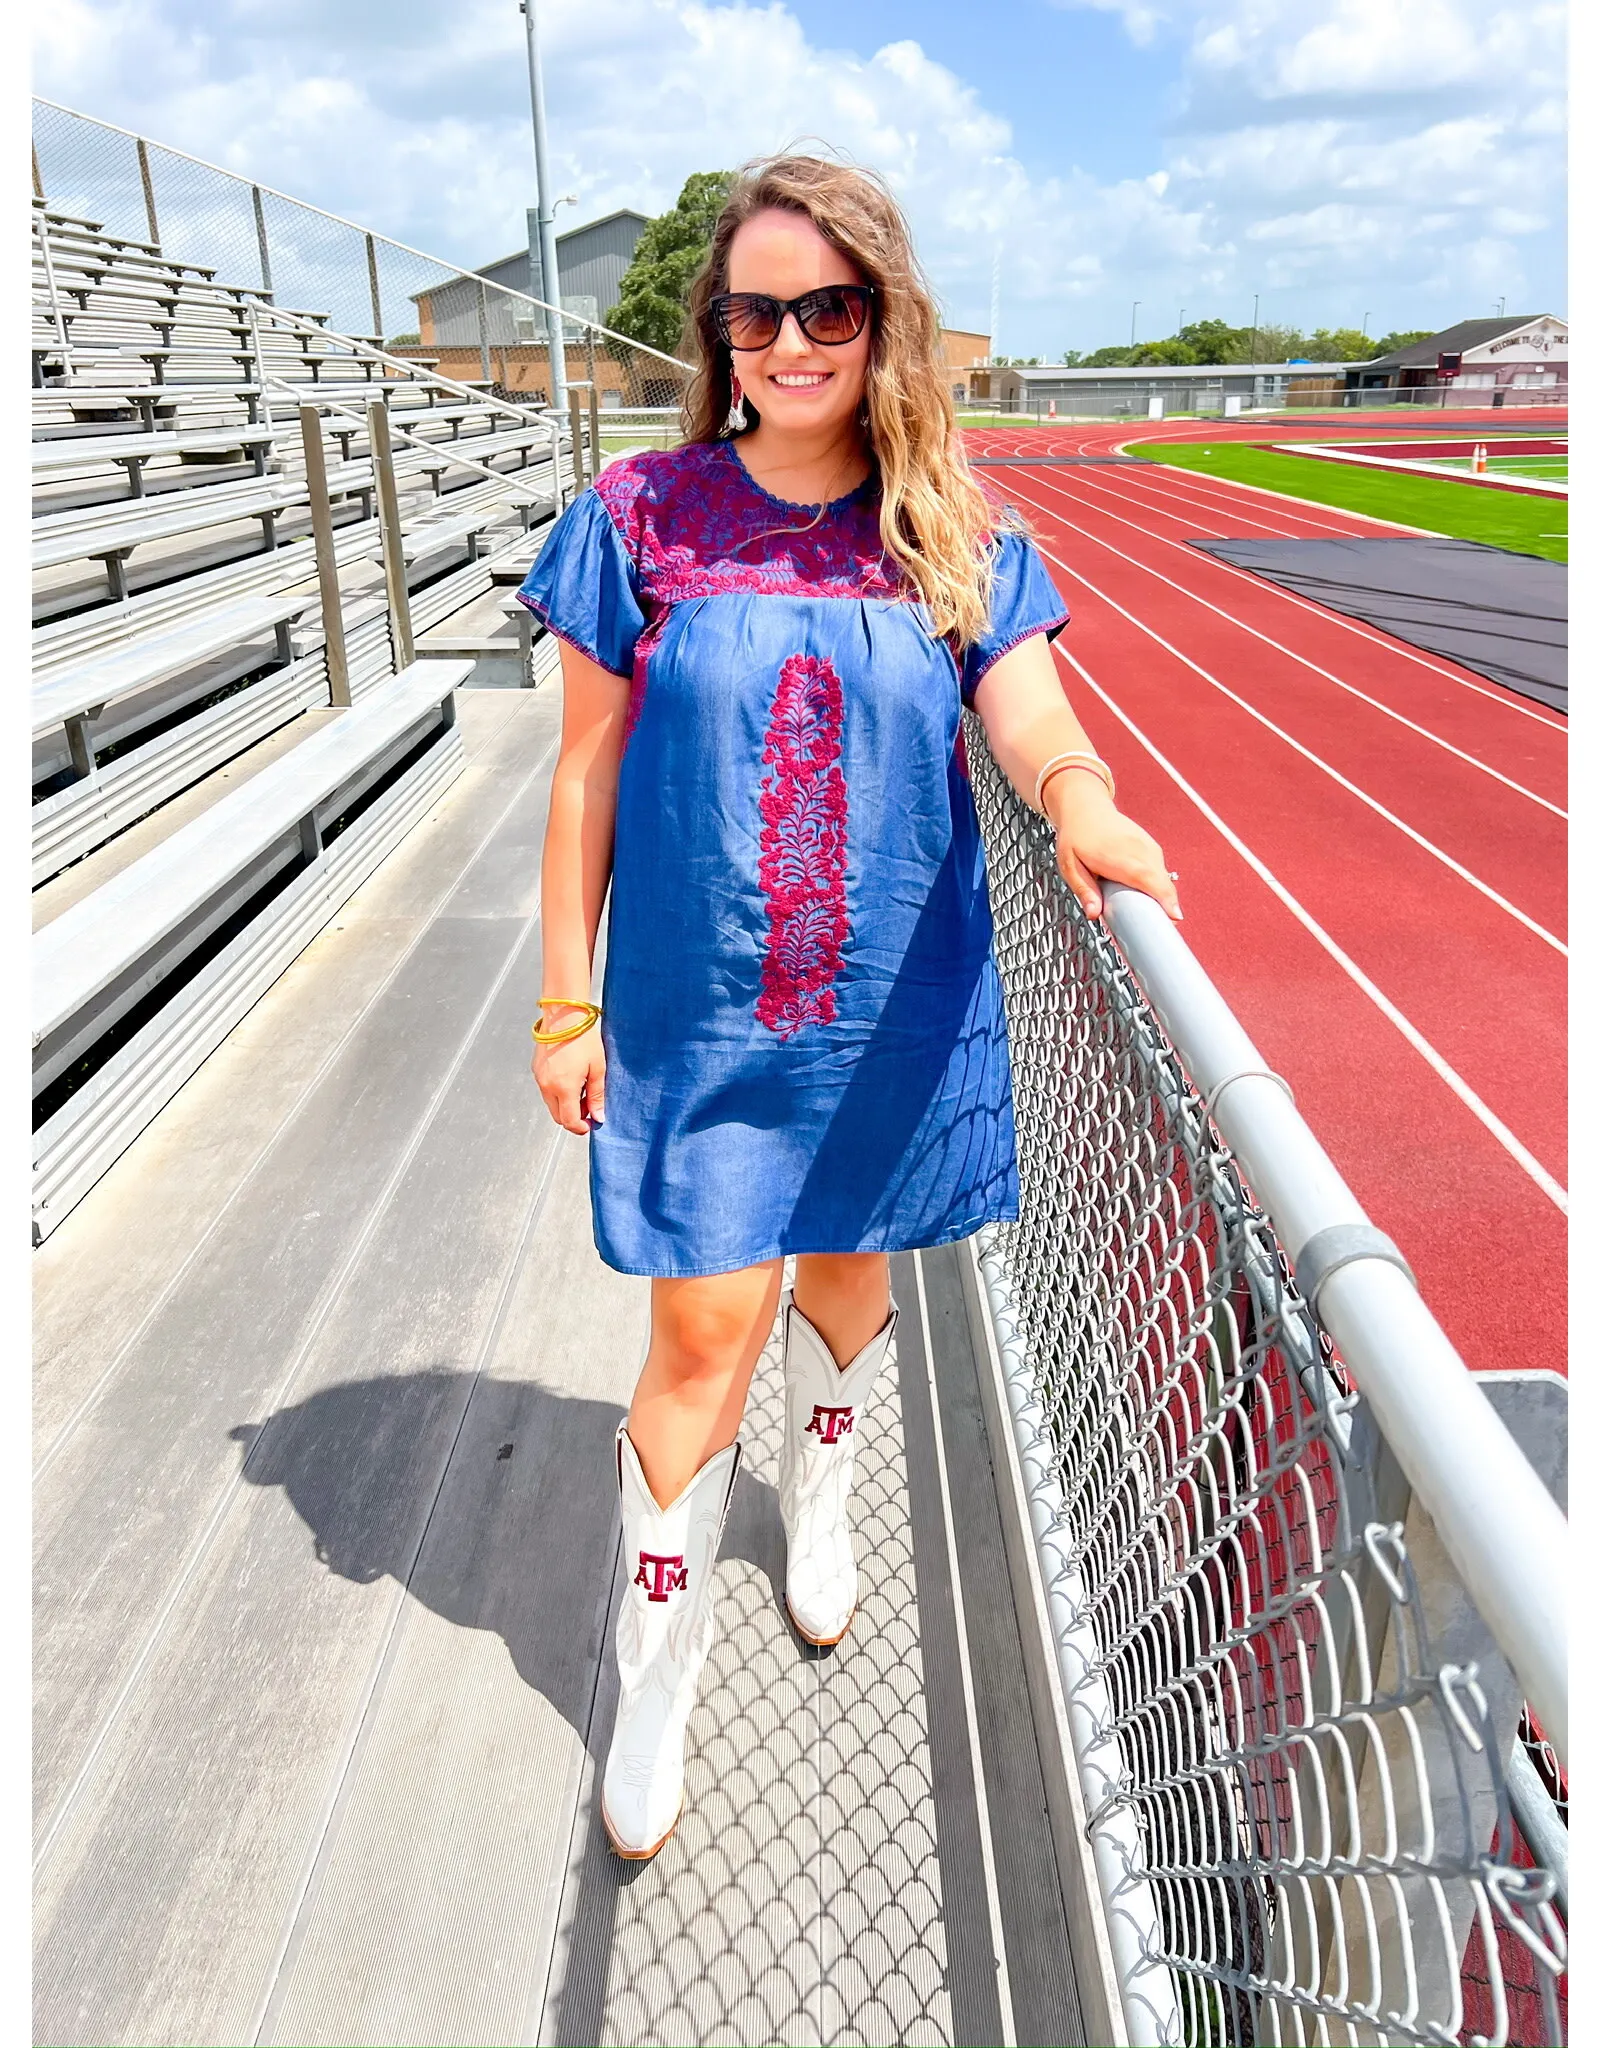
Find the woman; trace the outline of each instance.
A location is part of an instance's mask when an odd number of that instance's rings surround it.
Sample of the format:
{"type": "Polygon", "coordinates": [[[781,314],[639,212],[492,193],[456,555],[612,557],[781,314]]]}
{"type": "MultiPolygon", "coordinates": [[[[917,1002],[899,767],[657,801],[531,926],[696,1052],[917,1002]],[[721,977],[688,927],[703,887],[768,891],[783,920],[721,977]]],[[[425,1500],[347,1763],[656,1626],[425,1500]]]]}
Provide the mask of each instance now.
{"type": "Polygon", "coordinates": [[[711,1570],[740,1455],[737,1435],[749,1384],[777,1311],[785,1257],[796,1269],[784,1316],[785,1432],[780,1478],[790,1618],[809,1643],[837,1643],[853,1619],[857,1580],[845,1506],[859,1429],[894,1332],[888,1253],[949,1242],[1018,1212],[1010,1079],[983,860],[959,727],[963,703],[974,707],[1007,777],[1054,822],[1062,871],[1089,915],[1099,912],[1098,876],[1134,883],[1179,913],[1158,846],[1115,809],[1112,781],[1066,702],[1047,645],[1067,615],[1036,554],[982,496],[965,464],[936,354],[937,318],[897,207],[877,178],[829,161],[791,155],[748,168],[730,196],[690,302],[694,375],[681,447],[614,462],[558,521],[520,595],[563,641],[564,711],[543,862],[544,973],[533,1072],[552,1116],[589,1140],[596,1245],[610,1266],[652,1278],[651,1344],[616,1448],[628,1579],[616,1635],[622,1692],[601,1802],[609,1838],[623,1857],[653,1856],[679,1818],[684,1730],[712,1633],[711,1570]],[[586,1001],[607,886],[611,893],[603,1012],[586,1001]]]}

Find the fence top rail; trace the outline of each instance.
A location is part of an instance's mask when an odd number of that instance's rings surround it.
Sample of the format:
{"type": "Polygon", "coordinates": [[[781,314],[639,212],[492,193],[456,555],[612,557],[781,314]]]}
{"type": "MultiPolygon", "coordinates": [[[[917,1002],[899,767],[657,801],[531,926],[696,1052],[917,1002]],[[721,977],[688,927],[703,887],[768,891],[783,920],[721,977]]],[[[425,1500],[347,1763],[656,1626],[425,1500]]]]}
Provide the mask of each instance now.
{"type": "Polygon", "coordinates": [[[269,185],[123,127],[36,94],[33,101],[72,118],[121,135],[138,144],[153,145],[163,151],[233,183],[261,193],[392,247],[451,274],[452,278],[471,279],[483,287],[535,307],[562,320],[600,334],[689,374],[693,365],[579,314],[573,313],[408,244],[269,185]]]}
{"type": "Polygon", "coordinates": [[[1158,904],[1137,891],[1112,883],[1106,890],[1106,917],[1117,944],[1290,1259],[1300,1291],[1334,1340],[1467,1588],[1515,1672],[1564,1765],[1567,1758],[1567,1627],[1568,1529],[1566,1518],[1424,1303],[1398,1250],[1375,1227],[1265,1060],[1158,904]]]}

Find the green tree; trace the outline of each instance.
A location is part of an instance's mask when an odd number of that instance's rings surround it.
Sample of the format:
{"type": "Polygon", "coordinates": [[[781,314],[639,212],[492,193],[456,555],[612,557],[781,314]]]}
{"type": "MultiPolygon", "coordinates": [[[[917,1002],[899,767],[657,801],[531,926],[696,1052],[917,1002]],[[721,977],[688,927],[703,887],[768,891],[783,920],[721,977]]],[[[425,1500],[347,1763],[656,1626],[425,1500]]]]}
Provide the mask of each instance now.
{"type": "Polygon", "coordinates": [[[1251,350],[1249,330],[1245,330],[1246,347],[1236,361],[1264,363],[1282,363],[1309,353],[1304,337],[1296,327],[1276,324],[1263,324],[1255,330],[1253,355],[1251,350]]]}
{"type": "Polygon", "coordinates": [[[673,208],[646,225],[619,289],[619,302],[605,314],[605,324],[636,341],[670,354],[678,350],[682,340],[689,287],[707,255],[714,226],[733,184],[733,172],[693,173],[686,181],[673,208]]]}
{"type": "Polygon", "coordinates": [[[1331,329],[1319,328],[1307,338],[1305,353],[1316,361],[1323,362],[1367,360],[1376,350],[1376,345],[1358,329],[1344,328],[1331,329]]]}
{"type": "Polygon", "coordinates": [[[1141,343],[1128,353],[1128,362],[1134,366],[1182,366],[1195,364],[1200,360],[1191,345],[1179,337],[1170,337],[1165,339],[1141,343]]]}
{"type": "Polygon", "coordinates": [[[1064,367],[1073,368],[1081,366],[1085,359],[1082,351],[1070,349],[1063,352],[1061,360],[1064,367]]]}
{"type": "Polygon", "coordinates": [[[1126,346],[1107,346],[1083,356],[1079,366],[1092,368],[1113,367],[1126,367],[1129,363],[1134,350],[1126,346]]]}
{"type": "Polygon", "coordinates": [[[1216,365],[1249,360],[1249,328],[1233,328],[1217,318],[1185,323],[1176,338],[1194,351],[1192,361],[1199,365],[1216,365]]]}
{"type": "Polygon", "coordinates": [[[1369,344],[1369,356],[1373,358],[1412,346],[1419,342],[1429,339],[1433,330],[1393,331],[1369,344]]]}

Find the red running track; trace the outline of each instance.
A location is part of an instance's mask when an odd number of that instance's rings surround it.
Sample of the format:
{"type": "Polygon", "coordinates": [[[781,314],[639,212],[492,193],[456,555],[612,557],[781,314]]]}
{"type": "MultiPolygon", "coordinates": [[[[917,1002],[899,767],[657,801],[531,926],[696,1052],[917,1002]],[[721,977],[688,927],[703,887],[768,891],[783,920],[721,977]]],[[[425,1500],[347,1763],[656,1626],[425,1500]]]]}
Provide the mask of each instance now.
{"type": "MultiPolygon", "coordinates": [[[[1390,535],[1407,530],[1163,466],[984,468],[986,483],[1023,513],[1074,618],[1055,646],[1068,695],[1118,774],[1120,802],[1155,833],[1181,879],[1186,937],[1373,1217],[1403,1247],[1434,1313],[1476,1370],[1565,1369],[1565,719],[1467,670],[1265,583],[1188,545],[1206,537],[1390,535]]],[[[1076,424],[968,434],[974,456],[1106,455],[1130,439],[1281,440],[1302,426],[1271,423],[1076,424]]],[[[1317,419],[1318,438],[1359,438],[1371,428],[1317,419]]],[[[1478,422],[1434,416],[1429,430],[1478,422]]]]}

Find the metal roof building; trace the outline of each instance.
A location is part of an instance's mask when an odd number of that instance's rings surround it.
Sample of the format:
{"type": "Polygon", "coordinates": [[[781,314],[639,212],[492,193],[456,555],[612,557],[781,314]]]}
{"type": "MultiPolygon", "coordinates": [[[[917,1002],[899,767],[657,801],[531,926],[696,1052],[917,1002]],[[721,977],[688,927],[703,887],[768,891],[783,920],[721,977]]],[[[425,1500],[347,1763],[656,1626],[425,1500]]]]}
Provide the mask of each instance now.
{"type": "Polygon", "coordinates": [[[975,367],[968,375],[967,390],[956,395],[971,403],[995,402],[1024,414],[1047,413],[1053,402],[1059,413],[1077,416],[1146,415],[1158,399],[1165,410],[1223,410],[1232,398],[1243,407],[1283,403],[1291,391],[1332,392],[1343,388],[1347,363],[1298,363],[1071,368],[1061,365],[975,367]]]}
{"type": "MultiPolygon", "coordinates": [[[[630,209],[621,209],[557,237],[560,300],[563,310],[601,322],[617,301],[621,282],[649,218],[630,209]]],[[[544,298],[534,213],[529,211],[529,246],[481,266],[476,271],[415,295],[423,339],[437,346],[479,346],[480,332],[476,277],[537,298],[544,298]]],[[[544,340],[543,324],[534,310],[489,294],[487,340],[496,346],[544,340]]]]}
{"type": "Polygon", "coordinates": [[[1559,316],[1544,314],[1466,320],[1361,366],[1353,366],[1349,382],[1364,389],[1401,388],[1447,382],[1456,388],[1507,387],[1520,389],[1564,386],[1567,380],[1568,326],[1559,316]]]}

